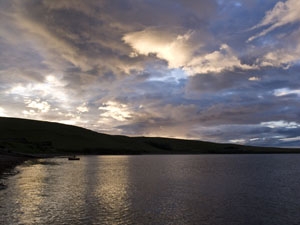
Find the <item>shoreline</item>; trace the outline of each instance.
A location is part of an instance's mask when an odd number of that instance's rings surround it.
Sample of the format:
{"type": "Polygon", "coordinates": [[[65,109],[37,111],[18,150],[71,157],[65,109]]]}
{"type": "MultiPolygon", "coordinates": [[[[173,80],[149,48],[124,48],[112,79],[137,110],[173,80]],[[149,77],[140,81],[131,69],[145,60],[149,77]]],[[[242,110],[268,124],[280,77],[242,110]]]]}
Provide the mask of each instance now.
{"type": "MultiPolygon", "coordinates": [[[[0,151],[0,178],[3,178],[3,176],[11,171],[17,166],[22,164],[26,161],[41,158],[63,157],[68,157],[69,154],[40,154],[28,155],[20,153],[12,153],[0,151]]],[[[291,151],[293,152],[259,152],[261,153],[255,152],[249,152],[229,153],[230,152],[224,153],[213,153],[215,152],[209,153],[179,153],[167,154],[169,153],[161,154],[153,154],[149,153],[139,154],[90,154],[85,154],[75,153],[78,155],[199,155],[214,154],[212,155],[219,154],[230,155],[251,154],[299,154],[300,152],[295,152],[291,151]]]]}
{"type": "Polygon", "coordinates": [[[8,172],[13,169],[17,166],[20,165],[26,161],[32,159],[32,158],[25,156],[18,156],[7,154],[0,153],[0,177],[2,177],[4,173],[8,172]]]}
{"type": "Polygon", "coordinates": [[[6,188],[5,182],[3,183],[4,179],[9,176],[14,174],[13,170],[14,170],[15,167],[22,164],[26,161],[31,159],[30,157],[22,156],[18,156],[7,154],[0,153],[0,190],[2,190],[6,188]]]}

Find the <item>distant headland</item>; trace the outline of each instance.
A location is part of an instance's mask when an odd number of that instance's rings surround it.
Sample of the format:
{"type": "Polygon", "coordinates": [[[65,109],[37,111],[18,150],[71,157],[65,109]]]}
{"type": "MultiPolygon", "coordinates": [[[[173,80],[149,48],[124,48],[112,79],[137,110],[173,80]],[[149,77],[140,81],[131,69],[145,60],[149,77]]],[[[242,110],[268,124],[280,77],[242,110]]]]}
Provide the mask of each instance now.
{"type": "Polygon", "coordinates": [[[261,147],[247,146],[232,144],[224,144],[192,140],[155,137],[132,137],[116,135],[109,135],[74,126],[51,122],[14,118],[0,117],[0,152],[15,152],[27,154],[38,154],[42,155],[57,154],[67,154],[71,153],[80,154],[103,154],[107,155],[122,154],[203,154],[216,153],[223,154],[246,153],[300,153],[300,149],[261,147]]]}
{"type": "Polygon", "coordinates": [[[16,118],[0,117],[0,174],[27,160],[40,157],[48,157],[60,155],[81,154],[110,155],[129,155],[152,154],[248,154],[271,153],[300,153],[300,149],[283,148],[263,147],[247,146],[232,144],[225,144],[191,140],[155,137],[132,137],[116,135],[109,135],[95,132],[84,128],[57,123],[16,118]]]}

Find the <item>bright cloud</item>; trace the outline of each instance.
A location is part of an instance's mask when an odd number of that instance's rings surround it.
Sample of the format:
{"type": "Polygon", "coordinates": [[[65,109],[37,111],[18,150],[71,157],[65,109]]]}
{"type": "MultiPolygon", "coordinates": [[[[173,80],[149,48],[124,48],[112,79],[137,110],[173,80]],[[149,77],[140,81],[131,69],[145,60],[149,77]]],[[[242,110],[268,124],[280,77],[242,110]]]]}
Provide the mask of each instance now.
{"type": "Polygon", "coordinates": [[[252,77],[251,77],[247,80],[252,81],[260,81],[261,79],[261,78],[254,76],[252,77]]]}
{"type": "Polygon", "coordinates": [[[83,103],[83,104],[77,107],[76,109],[81,113],[89,112],[89,109],[86,105],[86,103],[83,103]]]}
{"type": "Polygon", "coordinates": [[[46,76],[46,79],[44,83],[32,83],[22,84],[20,83],[15,85],[8,90],[6,92],[7,95],[18,95],[22,97],[24,97],[35,98],[33,97],[50,98],[66,102],[68,101],[68,97],[66,93],[65,94],[64,86],[67,84],[58,77],[51,75],[48,76],[46,76]]]}
{"type": "Polygon", "coordinates": [[[188,75],[194,75],[198,73],[205,73],[214,72],[218,73],[226,69],[230,70],[234,68],[251,69],[255,67],[244,64],[242,64],[240,60],[231,48],[226,44],[222,44],[219,50],[210,53],[206,53],[201,49],[204,45],[199,41],[197,45],[192,39],[194,32],[190,31],[182,35],[175,34],[171,35],[165,31],[151,29],[138,32],[130,33],[124,36],[123,40],[128,44],[131,45],[134,50],[130,55],[132,57],[138,54],[148,55],[151,54],[157,54],[157,57],[165,60],[168,62],[169,68],[182,68],[186,71],[188,75]]]}
{"type": "MultiPolygon", "coordinates": [[[[133,48],[135,52],[131,52],[130,55],[132,57],[138,54],[148,55],[152,53],[153,54],[157,54],[157,57],[166,60],[169,64],[169,68],[178,68],[184,66],[188,61],[192,57],[193,51],[189,43],[189,40],[193,34],[192,30],[182,34],[177,34],[166,30],[154,29],[145,29],[147,30],[137,32],[129,33],[124,36],[123,40],[133,48]]],[[[194,46],[195,49],[200,46],[194,46]]]]}
{"type": "Polygon", "coordinates": [[[0,107],[0,116],[5,116],[3,117],[7,116],[6,111],[4,108],[0,107]]]}
{"type": "Polygon", "coordinates": [[[232,143],[237,144],[245,144],[246,142],[246,140],[244,139],[234,139],[229,141],[232,143]]]}
{"type": "Polygon", "coordinates": [[[294,89],[294,90],[287,88],[280,88],[282,89],[277,89],[274,91],[274,95],[279,97],[282,96],[288,95],[291,94],[295,94],[300,96],[300,90],[298,89],[294,89]]]}
{"type": "Polygon", "coordinates": [[[216,1],[206,0],[196,1],[170,0],[162,1],[126,0],[122,1],[72,0],[55,0],[29,1],[11,0],[0,2],[0,112],[0,116],[24,117],[73,124],[101,132],[138,136],[145,135],[199,139],[210,141],[280,146],[284,142],[284,146],[294,145],[300,129],[299,112],[300,81],[299,77],[300,57],[299,0],[243,1],[216,1]],[[253,28],[245,31],[248,26],[253,28]]]}
{"type": "MultiPolygon", "coordinates": [[[[287,39],[281,41],[285,41],[289,43],[286,47],[282,47],[271,51],[267,53],[260,59],[257,61],[261,60],[260,61],[261,66],[281,67],[285,69],[289,69],[293,64],[295,64],[299,63],[300,57],[300,40],[299,36],[298,37],[292,40],[287,39]]],[[[296,35],[300,35],[300,29],[297,33],[298,34],[296,35]]]]}
{"type": "Polygon", "coordinates": [[[34,116],[38,115],[38,112],[34,111],[36,110],[31,109],[29,110],[24,110],[22,111],[23,115],[27,117],[27,116],[31,117],[29,116],[34,116]]]}
{"type": "Polygon", "coordinates": [[[281,120],[280,121],[276,121],[262,122],[261,125],[264,126],[271,128],[289,128],[287,129],[299,128],[300,126],[300,124],[299,124],[295,122],[289,122],[281,120]]]}
{"type": "Polygon", "coordinates": [[[280,139],[281,141],[288,142],[300,141],[300,136],[296,136],[298,137],[284,138],[280,139]]]}
{"type": "Polygon", "coordinates": [[[256,29],[261,27],[270,26],[261,32],[249,38],[248,41],[251,41],[257,38],[265,35],[275,29],[284,25],[300,21],[300,13],[299,15],[300,1],[298,0],[288,0],[285,2],[281,1],[276,4],[272,10],[268,11],[262,21],[257,25],[252,28],[252,29],[256,29]]]}
{"type": "Polygon", "coordinates": [[[122,122],[126,121],[132,117],[132,113],[129,108],[126,104],[121,104],[117,102],[112,101],[108,101],[98,108],[101,112],[101,118],[108,119],[113,119],[122,122]]]}
{"type": "Polygon", "coordinates": [[[226,69],[229,70],[236,68],[241,68],[246,70],[256,68],[245,64],[241,64],[241,62],[231,49],[227,44],[222,44],[224,45],[221,45],[220,49],[211,53],[191,59],[191,62],[188,63],[187,67],[186,67],[189,74],[206,73],[218,73],[226,69]]]}
{"type": "Polygon", "coordinates": [[[281,1],[276,4],[273,9],[270,10],[265,13],[265,17],[255,26],[249,30],[254,30],[263,29],[262,31],[248,38],[247,43],[248,43],[260,37],[262,37],[270,33],[268,37],[262,40],[269,48],[265,48],[265,51],[263,55],[258,57],[256,61],[257,65],[264,67],[279,67],[287,69],[294,64],[299,63],[300,59],[300,31],[299,26],[295,26],[300,23],[300,16],[299,11],[300,5],[300,1],[296,0],[288,0],[284,2],[281,1]],[[292,29],[287,29],[285,25],[288,25],[291,24],[296,27],[292,29]],[[275,30],[279,30],[273,36],[270,32],[275,30]],[[283,27],[283,32],[279,29],[283,27]]]}
{"type": "Polygon", "coordinates": [[[25,100],[26,105],[27,105],[26,107],[30,108],[35,109],[42,113],[45,113],[49,111],[51,107],[49,103],[45,101],[41,101],[40,99],[35,99],[37,100],[25,100]]]}

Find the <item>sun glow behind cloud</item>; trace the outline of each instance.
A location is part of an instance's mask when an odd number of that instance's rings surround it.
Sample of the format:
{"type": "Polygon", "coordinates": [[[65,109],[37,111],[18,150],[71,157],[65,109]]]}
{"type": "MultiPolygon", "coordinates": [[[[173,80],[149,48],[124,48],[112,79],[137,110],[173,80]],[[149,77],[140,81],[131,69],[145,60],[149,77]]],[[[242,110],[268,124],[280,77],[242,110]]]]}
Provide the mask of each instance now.
{"type": "Polygon", "coordinates": [[[0,108],[0,116],[7,117],[5,116],[9,116],[5,113],[5,111],[1,106],[0,108]]]}
{"type": "Polygon", "coordinates": [[[241,62],[230,47],[226,44],[221,44],[220,49],[209,53],[201,53],[204,44],[200,42],[195,43],[192,36],[195,36],[195,32],[190,30],[183,34],[174,33],[170,34],[164,29],[151,29],[127,34],[122,39],[135,50],[129,54],[132,56],[138,56],[138,54],[148,55],[151,54],[157,54],[157,57],[166,60],[170,69],[181,68],[189,75],[194,75],[200,73],[208,73],[213,72],[218,73],[229,68],[229,70],[236,68],[249,69],[255,69],[256,67],[241,63],[241,62]]]}
{"type": "MultiPolygon", "coordinates": [[[[159,29],[159,28],[155,29],[147,29],[143,31],[130,33],[126,34],[122,39],[133,48],[134,52],[129,54],[133,55],[144,54],[142,55],[156,54],[160,58],[165,60],[168,62],[169,68],[178,68],[184,66],[189,61],[192,56],[192,49],[188,42],[192,35],[193,35],[193,31],[188,31],[182,34],[172,33],[171,34],[163,28],[159,29]]],[[[195,49],[198,46],[194,46],[195,49]]]]}

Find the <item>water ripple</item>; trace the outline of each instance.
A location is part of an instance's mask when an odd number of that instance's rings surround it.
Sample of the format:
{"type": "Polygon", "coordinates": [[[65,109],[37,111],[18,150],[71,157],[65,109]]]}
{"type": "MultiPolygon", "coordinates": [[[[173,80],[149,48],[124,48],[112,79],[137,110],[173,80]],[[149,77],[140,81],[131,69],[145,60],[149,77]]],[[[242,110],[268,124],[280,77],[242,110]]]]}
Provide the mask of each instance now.
{"type": "Polygon", "coordinates": [[[124,224],[194,224],[251,225],[262,224],[266,225],[281,224],[289,225],[300,224],[299,208],[300,194],[298,190],[300,183],[300,168],[298,155],[202,155],[200,156],[95,156],[81,157],[81,161],[71,161],[61,158],[44,160],[18,167],[19,173],[5,181],[9,188],[0,191],[0,224],[14,225],[19,224],[124,224]]]}

